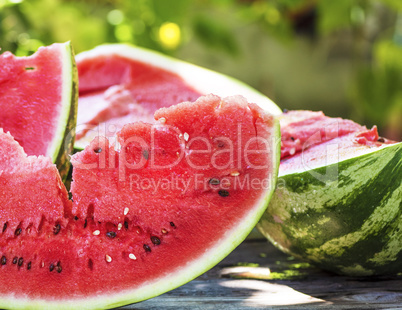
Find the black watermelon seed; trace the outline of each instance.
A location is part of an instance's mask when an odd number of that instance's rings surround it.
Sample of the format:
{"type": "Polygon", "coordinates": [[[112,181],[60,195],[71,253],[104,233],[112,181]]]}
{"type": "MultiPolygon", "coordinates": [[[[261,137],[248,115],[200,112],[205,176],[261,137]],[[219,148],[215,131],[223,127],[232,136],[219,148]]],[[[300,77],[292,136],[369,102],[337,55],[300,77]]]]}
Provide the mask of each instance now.
{"type": "Polygon", "coordinates": [[[385,139],[383,137],[379,137],[377,141],[383,143],[385,142],[385,139]]]}
{"type": "Polygon", "coordinates": [[[149,151],[147,150],[143,150],[142,154],[145,159],[148,160],[149,158],[149,151]]]}
{"type": "Polygon", "coordinates": [[[144,244],[143,247],[146,252],[151,252],[151,248],[146,244],[144,244]]]}
{"type": "Polygon", "coordinates": [[[56,266],[56,271],[59,273],[63,272],[62,271],[61,263],[59,261],[56,266]]]}
{"type": "Polygon", "coordinates": [[[31,263],[30,261],[27,265],[27,270],[30,270],[31,268],[31,263]]]}
{"type": "Polygon", "coordinates": [[[176,227],[174,223],[172,222],[170,222],[170,226],[175,227],[176,227]]]}
{"type": "Polygon", "coordinates": [[[88,262],[88,267],[92,272],[93,268],[93,263],[92,259],[89,259],[88,262]]]}
{"type": "Polygon", "coordinates": [[[155,236],[151,236],[151,238],[150,238],[153,244],[156,245],[160,245],[161,242],[159,238],[155,236]]]}
{"type": "Polygon", "coordinates": [[[0,263],[1,261],[1,265],[6,265],[7,261],[7,260],[5,256],[2,256],[1,259],[0,263]]]}
{"type": "Polygon", "coordinates": [[[78,216],[75,216],[74,219],[76,221],[79,219],[78,216]]]}
{"type": "Polygon", "coordinates": [[[220,148],[222,148],[226,145],[224,143],[220,141],[220,143],[219,141],[217,146],[220,148]]]}
{"type": "Polygon", "coordinates": [[[15,231],[15,235],[17,236],[21,234],[22,230],[21,228],[17,228],[15,231]]]}
{"type": "Polygon", "coordinates": [[[295,138],[291,136],[290,139],[293,141],[295,141],[295,138]]]}
{"type": "Polygon", "coordinates": [[[218,193],[221,197],[225,197],[229,196],[229,192],[226,190],[219,190],[218,193]]]}
{"type": "Polygon", "coordinates": [[[53,228],[53,232],[56,236],[60,231],[61,227],[60,224],[58,224],[53,228]]]}
{"type": "Polygon", "coordinates": [[[22,266],[23,262],[24,261],[22,257],[21,256],[18,260],[18,266],[22,266]]]}
{"type": "Polygon", "coordinates": [[[52,272],[53,271],[55,267],[53,263],[51,263],[49,267],[49,271],[52,272]]]}
{"type": "Polygon", "coordinates": [[[4,233],[7,228],[7,223],[4,223],[2,232],[4,233]]]}
{"type": "Polygon", "coordinates": [[[107,231],[106,236],[112,239],[116,237],[116,232],[112,231],[108,232],[107,231]]]}
{"type": "Polygon", "coordinates": [[[124,226],[127,231],[128,227],[128,222],[126,221],[125,220],[124,225],[124,226]]]}
{"type": "Polygon", "coordinates": [[[220,180],[216,178],[211,178],[209,181],[210,184],[213,185],[219,185],[220,184],[220,180]]]}
{"type": "Polygon", "coordinates": [[[103,148],[98,147],[99,148],[95,148],[93,151],[96,153],[101,153],[102,149],[103,148]]]}
{"type": "Polygon", "coordinates": [[[84,226],[84,230],[87,226],[87,219],[85,219],[84,226]]]}
{"type": "Polygon", "coordinates": [[[18,260],[18,257],[14,257],[12,262],[13,264],[17,264],[18,260]]]}

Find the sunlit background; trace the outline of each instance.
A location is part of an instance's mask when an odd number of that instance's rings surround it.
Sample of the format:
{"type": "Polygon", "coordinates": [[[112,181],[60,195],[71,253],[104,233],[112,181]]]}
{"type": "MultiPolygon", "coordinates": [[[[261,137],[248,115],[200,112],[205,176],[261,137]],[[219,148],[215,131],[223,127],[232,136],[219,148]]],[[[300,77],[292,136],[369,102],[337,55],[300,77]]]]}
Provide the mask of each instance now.
{"type": "Polygon", "coordinates": [[[347,117],[368,126],[378,125],[383,135],[398,140],[402,138],[402,0],[203,0],[89,0],[85,1],[39,0],[0,0],[0,45],[2,51],[9,50],[19,55],[28,55],[42,45],[71,40],[77,53],[107,42],[126,42],[153,49],[235,77],[253,86],[274,100],[281,108],[323,110],[327,115],[347,117]]]}

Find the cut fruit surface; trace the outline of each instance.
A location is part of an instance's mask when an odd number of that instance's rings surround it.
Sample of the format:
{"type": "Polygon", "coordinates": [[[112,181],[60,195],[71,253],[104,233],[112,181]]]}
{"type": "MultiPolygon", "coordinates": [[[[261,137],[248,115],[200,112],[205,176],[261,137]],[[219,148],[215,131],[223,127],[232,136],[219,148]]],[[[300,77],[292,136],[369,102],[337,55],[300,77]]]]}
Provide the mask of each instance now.
{"type": "Polygon", "coordinates": [[[6,132],[10,132],[15,139],[24,149],[28,155],[42,155],[50,157],[57,165],[63,177],[67,174],[69,165],[68,155],[72,150],[74,139],[74,131],[76,116],[78,94],[77,89],[77,74],[71,45],[68,43],[56,44],[46,47],[41,47],[33,56],[23,57],[17,57],[8,52],[0,54],[0,107],[1,111],[0,118],[0,127],[6,132]]]}
{"type": "Polygon", "coordinates": [[[317,112],[299,110],[295,111],[289,111],[279,116],[281,127],[281,139],[282,143],[281,148],[281,159],[295,154],[305,150],[312,146],[355,132],[361,131],[365,131],[366,127],[360,125],[352,121],[339,118],[331,118],[326,116],[321,112],[317,112]]]}
{"type": "Polygon", "coordinates": [[[37,157],[35,156],[27,157],[22,148],[13,138],[10,134],[4,132],[0,128],[0,182],[1,186],[0,197],[1,206],[0,213],[2,233],[1,243],[4,243],[5,239],[14,237],[18,230],[25,231],[29,228],[33,231],[38,231],[39,227],[43,221],[51,221],[55,222],[63,219],[65,215],[71,211],[71,203],[68,199],[68,194],[58,174],[56,166],[51,163],[50,159],[42,156],[37,157]]]}
{"type": "Polygon", "coordinates": [[[378,136],[376,126],[371,130],[347,120],[326,118],[322,113],[304,111],[285,112],[281,117],[282,143],[282,157],[279,173],[278,186],[269,205],[258,226],[261,232],[279,248],[285,252],[311,262],[324,269],[350,276],[365,276],[399,273],[401,268],[402,239],[400,213],[402,206],[402,143],[396,143],[378,136]]]}
{"type": "Polygon", "coordinates": [[[137,121],[153,122],[153,114],[158,108],[167,107],[182,101],[194,101],[201,95],[213,93],[222,97],[241,94],[251,102],[254,102],[272,114],[278,115],[281,111],[270,99],[243,83],[227,76],[148,50],[124,44],[100,45],[92,50],[81,53],[76,57],[80,81],[80,91],[76,148],[83,149],[96,135],[112,136],[126,124],[137,121]]]}
{"type": "MultiPolygon", "coordinates": [[[[74,166],[72,187],[73,201],[72,209],[64,208],[63,218],[44,219],[37,230],[27,228],[11,238],[1,237],[0,255],[5,257],[6,263],[1,266],[0,280],[9,284],[0,291],[0,303],[2,307],[73,308],[85,309],[114,307],[156,296],[191,280],[216,264],[238,245],[252,229],[265,209],[274,189],[279,161],[279,127],[276,120],[257,106],[238,96],[223,99],[210,95],[199,99],[194,103],[188,102],[157,111],[155,115],[157,122],[153,124],[137,123],[126,125],[118,136],[120,148],[104,138],[97,138],[81,152],[71,157],[74,166]]],[[[23,208],[18,202],[13,201],[16,211],[23,208]]],[[[64,197],[65,192],[61,191],[58,197],[64,197]]],[[[32,162],[38,159],[28,157],[32,162]]]]}

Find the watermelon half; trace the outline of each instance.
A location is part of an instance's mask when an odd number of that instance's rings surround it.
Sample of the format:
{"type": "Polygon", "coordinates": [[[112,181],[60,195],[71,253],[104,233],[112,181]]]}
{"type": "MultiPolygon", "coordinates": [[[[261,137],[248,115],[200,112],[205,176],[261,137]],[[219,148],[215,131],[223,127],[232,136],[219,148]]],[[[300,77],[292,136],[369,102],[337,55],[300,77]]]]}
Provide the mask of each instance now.
{"type": "Polygon", "coordinates": [[[125,44],[110,44],[99,46],[91,50],[78,54],[76,59],[80,82],[79,87],[79,102],[78,111],[76,149],[83,149],[96,135],[112,136],[121,129],[124,124],[137,121],[154,122],[153,115],[158,108],[167,107],[182,101],[195,101],[199,96],[212,93],[222,97],[240,94],[274,115],[280,114],[281,110],[268,98],[254,89],[235,79],[167,56],[153,51],[125,44]]]}
{"type": "Polygon", "coordinates": [[[344,275],[357,276],[396,274],[402,270],[402,222],[401,218],[402,202],[402,143],[398,143],[379,137],[375,127],[370,130],[351,121],[326,117],[321,112],[291,111],[281,116],[282,146],[282,156],[279,174],[278,186],[269,205],[257,227],[272,243],[285,252],[311,262],[324,269],[344,275]]]}
{"type": "Polygon", "coordinates": [[[28,155],[44,155],[50,157],[52,161],[56,163],[63,178],[67,175],[69,168],[68,154],[72,151],[74,140],[74,131],[76,119],[78,94],[77,87],[77,72],[71,44],[67,42],[40,48],[35,54],[27,57],[16,57],[8,51],[0,55],[0,126],[5,132],[9,132],[24,149],[28,155]]]}
{"type": "Polygon", "coordinates": [[[140,122],[126,125],[118,135],[118,142],[98,137],[82,151],[72,157],[73,168],[72,202],[67,199],[67,193],[54,166],[44,157],[27,156],[10,135],[0,132],[0,183],[3,189],[0,193],[0,216],[3,227],[0,248],[0,307],[11,308],[62,309],[70,308],[79,309],[111,308],[157,296],[191,280],[218,263],[245,238],[263,213],[273,192],[279,164],[279,126],[276,119],[240,96],[223,98],[210,95],[197,100],[158,110],[155,114],[156,123],[152,124],[140,122]]]}

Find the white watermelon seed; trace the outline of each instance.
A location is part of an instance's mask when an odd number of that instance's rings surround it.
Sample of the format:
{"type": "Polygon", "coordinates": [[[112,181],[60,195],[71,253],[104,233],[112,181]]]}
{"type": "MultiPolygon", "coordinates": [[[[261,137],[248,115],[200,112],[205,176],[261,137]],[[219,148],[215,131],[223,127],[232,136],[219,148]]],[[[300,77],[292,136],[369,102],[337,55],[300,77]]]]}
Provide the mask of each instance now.
{"type": "Polygon", "coordinates": [[[159,120],[160,123],[165,124],[166,122],[166,118],[165,117],[161,117],[159,120]]]}
{"type": "Polygon", "coordinates": [[[122,224],[120,222],[118,225],[118,230],[121,230],[122,226],[122,224]]]}
{"type": "Polygon", "coordinates": [[[185,131],[183,138],[184,136],[184,140],[187,141],[189,140],[189,134],[186,132],[185,131]]]}
{"type": "Polygon", "coordinates": [[[99,230],[95,230],[93,233],[93,235],[97,236],[98,234],[99,236],[100,232],[99,230]]]}
{"type": "Polygon", "coordinates": [[[112,259],[109,255],[105,255],[105,258],[106,262],[110,263],[112,260],[112,259]]]}
{"type": "Polygon", "coordinates": [[[231,176],[238,176],[241,174],[237,171],[232,171],[231,174],[231,176]]]}
{"type": "Polygon", "coordinates": [[[294,155],[296,151],[295,147],[294,149],[293,147],[292,149],[290,149],[289,153],[290,155],[294,155]]]}
{"type": "Polygon", "coordinates": [[[136,256],[134,254],[130,253],[129,256],[130,259],[135,260],[136,260],[136,256]]]}
{"type": "Polygon", "coordinates": [[[127,206],[124,210],[124,215],[127,215],[129,211],[129,209],[127,206]]]}

